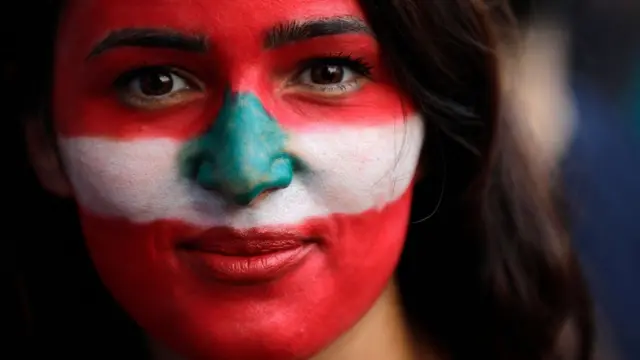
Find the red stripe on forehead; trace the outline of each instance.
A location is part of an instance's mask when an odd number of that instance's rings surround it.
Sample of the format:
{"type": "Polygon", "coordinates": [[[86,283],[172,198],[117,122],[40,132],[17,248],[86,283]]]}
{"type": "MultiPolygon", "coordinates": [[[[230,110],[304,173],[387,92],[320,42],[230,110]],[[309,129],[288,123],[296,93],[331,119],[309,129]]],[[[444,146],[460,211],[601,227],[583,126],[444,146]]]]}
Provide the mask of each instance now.
{"type": "Polygon", "coordinates": [[[329,99],[296,91],[282,91],[283,73],[295,71],[296,63],[311,57],[324,57],[327,51],[352,54],[356,57],[365,57],[379,69],[376,41],[369,37],[346,36],[320,38],[280,49],[265,51],[264,36],[269,29],[285,20],[292,20],[361,15],[355,0],[284,0],[274,1],[224,0],[139,0],[134,3],[127,0],[102,0],[82,1],[74,0],[64,13],[56,54],[54,94],[54,115],[59,133],[68,136],[101,136],[126,139],[164,137],[179,139],[190,139],[205,131],[214,121],[220,109],[223,94],[226,89],[257,94],[266,109],[286,130],[303,131],[306,127],[351,125],[370,126],[398,121],[411,110],[391,84],[384,77],[384,71],[378,70],[376,81],[365,83],[362,89],[340,98],[329,99]],[[191,73],[205,84],[203,96],[186,105],[162,110],[144,111],[123,106],[112,83],[122,73],[147,65],[173,65],[191,73]],[[87,61],[92,48],[111,31],[132,27],[139,28],[169,28],[180,32],[203,35],[210,48],[207,54],[194,54],[171,50],[126,47],[112,50],[87,61]]]}
{"type": "Polygon", "coordinates": [[[356,0],[273,0],[269,1],[241,0],[192,0],[188,1],[178,0],[137,0],[133,2],[126,0],[73,0],[66,8],[61,19],[61,30],[58,35],[62,39],[72,40],[75,48],[86,53],[91,42],[96,42],[115,29],[135,27],[170,28],[187,32],[198,32],[207,35],[214,44],[231,44],[241,53],[253,52],[262,46],[262,37],[267,30],[280,23],[295,20],[341,16],[363,16],[356,0]]]}
{"type": "MultiPolygon", "coordinates": [[[[123,105],[113,83],[121,71],[128,71],[128,67],[119,64],[137,63],[149,58],[173,59],[179,56],[154,51],[150,53],[131,50],[135,54],[128,56],[122,52],[110,53],[92,63],[93,69],[86,68],[88,75],[74,78],[72,73],[67,77],[59,72],[54,91],[54,115],[58,132],[66,136],[96,136],[127,139],[162,137],[178,139],[190,139],[206,131],[214,122],[221,108],[224,91],[228,90],[229,83],[208,74],[211,69],[210,62],[204,60],[188,61],[182,59],[183,67],[193,71],[207,87],[201,96],[185,105],[151,111],[136,109],[123,105]],[[95,66],[95,62],[108,64],[95,66]]],[[[228,74],[236,90],[256,94],[267,112],[284,128],[291,131],[304,131],[307,127],[330,126],[376,126],[401,121],[405,116],[413,113],[412,107],[392,85],[383,79],[371,81],[363,79],[360,89],[337,98],[330,98],[295,87],[289,90],[278,89],[280,79],[273,80],[273,75],[280,63],[287,63],[279,55],[248,67],[236,66],[234,70],[236,75],[228,74]],[[250,75],[243,75],[243,71],[250,75]]]]}

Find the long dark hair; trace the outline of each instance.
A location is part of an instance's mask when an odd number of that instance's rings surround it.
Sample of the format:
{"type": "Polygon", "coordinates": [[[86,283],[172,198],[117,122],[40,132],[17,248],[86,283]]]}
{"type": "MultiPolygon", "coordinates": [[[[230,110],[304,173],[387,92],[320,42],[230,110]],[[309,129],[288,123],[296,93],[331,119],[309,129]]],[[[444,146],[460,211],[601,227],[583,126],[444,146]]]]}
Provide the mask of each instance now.
{"type": "MultiPolygon", "coordinates": [[[[416,186],[408,238],[397,274],[404,306],[415,329],[451,359],[590,359],[592,327],[589,300],[568,237],[549,178],[531,162],[515,127],[505,115],[500,87],[497,50],[498,30],[496,19],[507,19],[503,10],[480,0],[359,0],[396,80],[425,117],[427,130],[423,156],[425,176],[416,186]]],[[[13,158],[21,196],[13,214],[27,223],[14,222],[16,232],[7,243],[15,281],[11,282],[20,314],[11,327],[20,326],[20,352],[26,354],[35,349],[45,349],[48,356],[57,353],[85,358],[145,358],[141,332],[108,295],[98,278],[86,253],[72,203],[47,196],[39,187],[23,152],[13,158]]],[[[23,124],[13,119],[49,118],[53,44],[62,0],[21,1],[3,21],[7,53],[2,61],[6,88],[15,94],[5,106],[11,134],[21,134],[23,124]]]]}

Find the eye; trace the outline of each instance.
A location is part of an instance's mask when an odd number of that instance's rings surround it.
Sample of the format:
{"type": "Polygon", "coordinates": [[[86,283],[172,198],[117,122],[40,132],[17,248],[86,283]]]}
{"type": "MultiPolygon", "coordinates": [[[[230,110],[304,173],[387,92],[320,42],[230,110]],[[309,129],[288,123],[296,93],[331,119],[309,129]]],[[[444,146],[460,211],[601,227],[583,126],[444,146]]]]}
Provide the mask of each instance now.
{"type": "Polygon", "coordinates": [[[149,109],[155,109],[178,105],[193,100],[195,96],[201,93],[200,86],[196,85],[195,79],[183,71],[175,69],[162,67],[148,67],[131,71],[121,76],[116,82],[116,86],[121,100],[127,105],[138,108],[149,109]]]}
{"type": "Polygon", "coordinates": [[[176,91],[178,91],[189,88],[184,79],[175,74],[167,71],[146,71],[141,74],[130,83],[131,88],[130,89],[133,93],[137,93],[144,96],[155,97],[164,96],[176,91]]]}
{"type": "Polygon", "coordinates": [[[321,85],[337,84],[346,81],[351,81],[356,76],[349,68],[339,65],[321,64],[312,67],[304,72],[302,76],[303,81],[310,83],[321,85]]]}
{"type": "Polygon", "coordinates": [[[297,77],[295,82],[304,87],[309,91],[323,94],[324,95],[339,95],[358,90],[362,84],[370,76],[371,68],[360,59],[353,59],[349,57],[329,57],[331,58],[314,59],[307,63],[297,77]]]}

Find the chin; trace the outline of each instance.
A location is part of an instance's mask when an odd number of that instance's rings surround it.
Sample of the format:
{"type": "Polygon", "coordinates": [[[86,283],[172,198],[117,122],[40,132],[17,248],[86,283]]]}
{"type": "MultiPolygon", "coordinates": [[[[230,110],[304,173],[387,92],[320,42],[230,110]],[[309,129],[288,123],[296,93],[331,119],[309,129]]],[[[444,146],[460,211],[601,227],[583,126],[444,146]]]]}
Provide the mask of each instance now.
{"type": "Polygon", "coordinates": [[[191,294],[171,302],[172,309],[159,309],[146,313],[130,307],[130,312],[140,323],[150,336],[186,359],[282,360],[307,359],[327,348],[365,316],[388,285],[393,269],[391,265],[387,276],[369,280],[365,288],[339,284],[330,275],[309,277],[303,271],[281,280],[290,284],[253,285],[219,294],[191,294]]]}

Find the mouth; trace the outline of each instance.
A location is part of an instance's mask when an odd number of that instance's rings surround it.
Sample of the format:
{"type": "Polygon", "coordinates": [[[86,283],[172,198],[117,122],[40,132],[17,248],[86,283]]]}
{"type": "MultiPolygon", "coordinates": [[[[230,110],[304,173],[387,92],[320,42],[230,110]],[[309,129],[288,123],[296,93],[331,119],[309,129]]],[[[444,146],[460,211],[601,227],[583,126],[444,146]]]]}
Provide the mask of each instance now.
{"type": "Polygon", "coordinates": [[[178,250],[181,258],[189,264],[197,273],[216,280],[236,284],[252,284],[268,282],[279,278],[299,267],[318,242],[317,239],[295,231],[245,230],[240,231],[227,228],[213,228],[201,234],[178,242],[178,250]]]}

